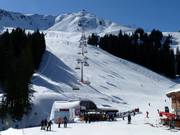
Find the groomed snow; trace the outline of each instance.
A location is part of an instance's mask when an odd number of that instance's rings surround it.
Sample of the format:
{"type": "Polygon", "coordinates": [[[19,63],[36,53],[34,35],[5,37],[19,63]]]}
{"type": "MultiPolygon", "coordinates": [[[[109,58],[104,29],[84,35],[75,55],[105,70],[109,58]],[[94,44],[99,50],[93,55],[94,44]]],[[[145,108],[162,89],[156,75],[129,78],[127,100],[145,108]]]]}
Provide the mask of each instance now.
{"type": "Polygon", "coordinates": [[[94,122],[89,124],[83,123],[78,123],[68,124],[68,128],[63,128],[63,124],[59,129],[57,124],[53,124],[52,129],[52,131],[48,131],[40,130],[40,127],[29,128],[19,129],[13,129],[11,128],[5,131],[1,131],[1,135],[60,135],[58,134],[67,135],[121,135],[119,134],[126,135],[180,135],[180,132],[177,130],[173,130],[175,129],[169,130],[169,128],[167,127],[162,127],[162,126],[158,124],[158,120],[157,119],[149,118],[150,119],[145,118],[143,113],[143,115],[139,115],[134,117],[132,117],[132,124],[127,124],[127,118],[123,121],[122,119],[118,119],[118,121],[110,122],[94,122]],[[152,124],[151,125],[151,121],[156,121],[152,124]]]}

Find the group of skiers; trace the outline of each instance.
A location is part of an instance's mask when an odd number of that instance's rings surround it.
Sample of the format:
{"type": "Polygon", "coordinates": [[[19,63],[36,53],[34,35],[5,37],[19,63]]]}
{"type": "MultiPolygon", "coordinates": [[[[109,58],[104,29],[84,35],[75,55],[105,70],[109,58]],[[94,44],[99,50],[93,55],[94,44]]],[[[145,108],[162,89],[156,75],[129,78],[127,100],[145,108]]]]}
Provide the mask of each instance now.
{"type": "MultiPolygon", "coordinates": [[[[47,119],[45,119],[41,121],[41,130],[51,131],[51,127],[53,123],[52,122],[51,120],[47,121],[47,119]]],[[[63,122],[64,124],[64,128],[68,128],[67,127],[68,120],[66,116],[62,119],[60,116],[57,120],[58,128],[60,128],[60,126],[63,122]]]]}
{"type": "Polygon", "coordinates": [[[47,121],[47,119],[45,119],[41,121],[41,130],[44,130],[51,131],[52,120],[51,122],[51,120],[47,121]]]}

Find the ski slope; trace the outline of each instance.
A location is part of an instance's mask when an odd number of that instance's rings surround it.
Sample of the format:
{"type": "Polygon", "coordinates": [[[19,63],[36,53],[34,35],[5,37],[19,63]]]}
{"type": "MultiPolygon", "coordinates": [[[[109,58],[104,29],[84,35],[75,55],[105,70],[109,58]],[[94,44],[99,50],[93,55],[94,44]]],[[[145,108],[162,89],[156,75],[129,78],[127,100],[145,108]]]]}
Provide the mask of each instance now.
{"type": "Polygon", "coordinates": [[[119,109],[119,111],[125,111],[133,109],[139,107],[142,112],[150,111],[152,114],[156,114],[158,109],[163,110],[165,106],[169,106],[169,99],[166,98],[165,94],[171,86],[175,85],[176,83],[145,68],[122,59],[116,57],[98,48],[90,46],[87,47],[87,54],[89,66],[84,68],[84,81],[91,81],[90,85],[87,85],[80,82],[80,71],[74,69],[77,65],[77,59],[81,57],[78,53],[80,51],[79,44],[79,40],[81,36],[81,32],[68,32],[50,31],[46,31],[46,38],[47,50],[44,56],[40,69],[38,73],[34,74],[32,81],[33,83],[33,87],[35,91],[33,99],[33,111],[27,116],[23,118],[25,122],[23,126],[32,126],[37,124],[42,119],[49,116],[52,105],[54,101],[59,100],[70,100],[89,99],[95,102],[98,107],[109,107],[119,109]],[[151,103],[153,109],[151,110],[148,109],[148,104],[151,103]],[[79,87],[81,90],[73,90],[74,87],[79,87]],[[163,102],[167,99],[167,102],[163,102]]]}

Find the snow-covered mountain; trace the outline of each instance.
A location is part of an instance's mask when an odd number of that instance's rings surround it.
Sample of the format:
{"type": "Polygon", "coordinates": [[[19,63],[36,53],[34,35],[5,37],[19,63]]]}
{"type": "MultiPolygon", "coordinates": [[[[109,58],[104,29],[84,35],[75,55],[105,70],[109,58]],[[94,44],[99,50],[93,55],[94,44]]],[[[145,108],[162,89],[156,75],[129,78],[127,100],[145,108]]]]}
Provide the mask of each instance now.
{"type": "Polygon", "coordinates": [[[105,32],[103,33],[115,32],[119,32],[120,29],[125,32],[131,31],[134,29],[121,25],[119,25],[113,22],[98,18],[97,16],[88,12],[84,10],[81,11],[76,13],[66,14],[60,15],[56,17],[55,21],[55,25],[54,25],[48,30],[56,30],[60,31],[75,32],[84,30],[87,32],[93,32],[100,33],[105,32]]]}
{"type": "Polygon", "coordinates": [[[10,27],[14,28],[19,27],[21,28],[34,30],[39,29],[43,30],[47,29],[53,25],[55,21],[55,17],[53,16],[47,16],[35,14],[33,15],[26,15],[19,13],[13,12],[2,10],[0,8],[0,30],[1,30],[8,27],[8,28],[10,27]]]}
{"type": "Polygon", "coordinates": [[[27,15],[19,13],[2,10],[0,10],[0,30],[10,27],[13,28],[19,27],[32,30],[40,29],[41,30],[46,30],[48,29],[52,31],[77,32],[82,30],[83,29],[86,31],[98,33],[107,33],[112,32],[110,33],[115,33],[119,32],[120,29],[125,32],[131,31],[134,29],[121,25],[119,25],[113,22],[102,19],[100,19],[95,15],[88,12],[84,10],[81,11],[76,13],[62,14],[63,15],[53,16],[49,15],[49,16],[35,14],[33,15],[27,15]]]}

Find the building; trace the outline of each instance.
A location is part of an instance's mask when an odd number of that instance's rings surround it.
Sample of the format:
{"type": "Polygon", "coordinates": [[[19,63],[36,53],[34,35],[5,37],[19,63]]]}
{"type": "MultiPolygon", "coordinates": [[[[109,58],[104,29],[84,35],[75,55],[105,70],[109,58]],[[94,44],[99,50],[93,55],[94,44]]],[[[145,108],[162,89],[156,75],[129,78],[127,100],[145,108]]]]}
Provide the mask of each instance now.
{"type": "Polygon", "coordinates": [[[79,119],[84,120],[87,116],[92,118],[94,122],[95,121],[106,120],[105,116],[108,114],[109,115],[113,115],[114,117],[116,112],[117,114],[118,110],[105,108],[98,108],[94,102],[90,100],[81,100],[79,101],[55,101],[52,106],[50,117],[50,119],[56,123],[59,117],[62,119],[66,116],[69,122],[73,122],[75,118],[81,118],[79,119]]]}
{"type": "Polygon", "coordinates": [[[171,105],[173,110],[175,111],[173,112],[175,115],[176,116],[174,120],[171,120],[170,118],[171,123],[173,121],[174,122],[174,126],[179,127],[180,127],[180,89],[174,89],[176,90],[172,90],[166,94],[167,96],[167,97],[171,98],[172,104],[173,105],[171,105]]]}
{"type": "Polygon", "coordinates": [[[50,117],[50,121],[51,119],[52,121],[57,122],[58,118],[60,117],[62,119],[66,116],[70,122],[71,121],[75,118],[75,117],[79,115],[80,111],[80,108],[79,101],[70,102],[66,101],[55,101],[52,106],[50,117]]]}
{"type": "Polygon", "coordinates": [[[167,97],[171,98],[172,104],[172,109],[173,109],[175,114],[178,116],[180,116],[180,89],[177,89],[173,90],[169,92],[165,95],[167,95],[167,97]]]}
{"type": "Polygon", "coordinates": [[[83,115],[88,111],[96,111],[97,109],[97,108],[94,102],[93,102],[89,100],[84,100],[80,101],[55,101],[52,106],[50,117],[50,119],[54,121],[55,123],[59,117],[64,118],[66,116],[70,122],[75,121],[73,120],[77,117],[79,117],[83,115]]]}

